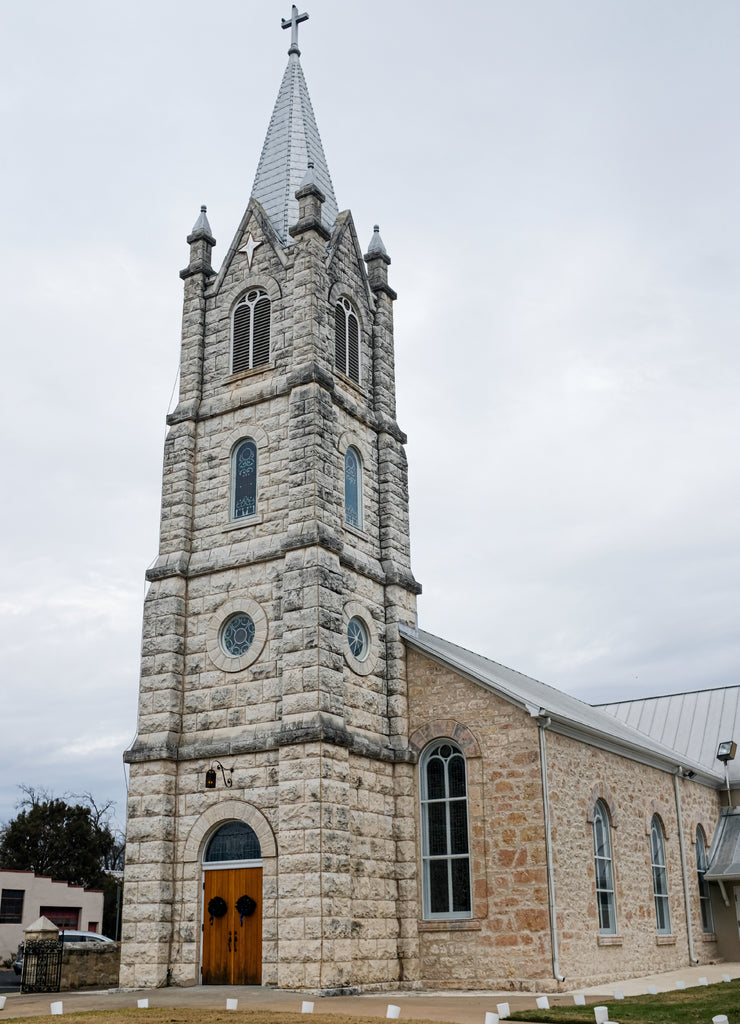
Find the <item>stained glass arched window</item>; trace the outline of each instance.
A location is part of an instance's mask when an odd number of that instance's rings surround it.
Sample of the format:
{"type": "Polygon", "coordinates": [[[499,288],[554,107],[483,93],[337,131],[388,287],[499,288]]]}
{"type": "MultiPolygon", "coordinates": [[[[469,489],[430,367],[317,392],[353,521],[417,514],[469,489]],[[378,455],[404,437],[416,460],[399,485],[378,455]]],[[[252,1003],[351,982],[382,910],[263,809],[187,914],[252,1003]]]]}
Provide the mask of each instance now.
{"type": "Polygon", "coordinates": [[[359,326],[359,320],[349,301],[343,298],[335,305],[335,362],[337,369],[356,383],[360,383],[359,326]]]}
{"type": "Polygon", "coordinates": [[[350,445],[345,455],[345,521],[358,529],[362,527],[362,469],[359,454],[355,448],[350,445]]]}
{"type": "Polygon", "coordinates": [[[430,744],[422,756],[420,768],[422,823],[422,864],[424,916],[429,919],[468,918],[472,915],[466,773],[465,759],[460,749],[447,739],[430,744]]]}
{"type": "Polygon", "coordinates": [[[234,309],[232,325],[232,360],[231,373],[237,373],[270,363],[270,300],[265,291],[261,289],[254,289],[241,298],[234,309]]]}
{"type": "Polygon", "coordinates": [[[232,861],[253,860],[261,858],[261,847],[257,835],[249,825],[243,822],[232,820],[221,826],[213,835],[209,841],[204,856],[204,862],[209,863],[223,861],[232,861]]]}
{"type": "Polygon", "coordinates": [[[664,835],[662,825],[658,815],[653,815],[651,826],[650,848],[657,930],[659,934],[671,934],[671,927],[667,879],[664,835]]]}
{"type": "Polygon", "coordinates": [[[594,858],[597,902],[600,934],[616,934],[615,894],[614,887],[610,829],[608,813],[603,801],[599,800],[594,807],[593,826],[594,858]]]}
{"type": "Polygon", "coordinates": [[[702,926],[703,933],[714,933],[714,927],[709,886],[704,877],[707,866],[706,839],[702,827],[697,825],[696,834],[696,858],[698,887],[699,891],[702,926]]]}
{"type": "Polygon", "coordinates": [[[236,519],[257,514],[257,448],[255,442],[251,439],[246,439],[238,444],[233,452],[232,459],[231,486],[232,490],[231,507],[231,518],[236,519]]]}

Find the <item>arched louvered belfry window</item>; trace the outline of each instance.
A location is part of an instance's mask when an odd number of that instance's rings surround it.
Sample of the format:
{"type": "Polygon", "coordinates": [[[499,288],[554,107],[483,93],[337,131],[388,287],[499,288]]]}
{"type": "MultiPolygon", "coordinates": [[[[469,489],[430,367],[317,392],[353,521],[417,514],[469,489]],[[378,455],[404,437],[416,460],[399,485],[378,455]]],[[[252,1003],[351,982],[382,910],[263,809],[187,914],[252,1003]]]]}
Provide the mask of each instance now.
{"type": "Polygon", "coordinates": [[[253,829],[247,823],[233,820],[227,822],[216,831],[208,842],[203,859],[205,863],[232,861],[256,860],[261,859],[261,848],[259,840],[253,829]]]}
{"type": "Polygon", "coordinates": [[[362,529],[362,467],[359,452],[351,445],[346,451],[344,464],[345,474],[345,520],[349,525],[362,529]]]}
{"type": "Polygon", "coordinates": [[[247,438],[235,446],[232,455],[231,480],[231,519],[237,519],[255,515],[257,510],[257,447],[254,440],[247,438]]]}
{"type": "Polygon", "coordinates": [[[424,916],[428,919],[471,918],[471,892],[466,773],[465,759],[459,747],[450,741],[444,739],[433,743],[423,752],[420,764],[420,777],[422,824],[422,879],[424,916]]]}
{"type": "Polygon", "coordinates": [[[651,826],[650,848],[657,930],[659,934],[671,934],[671,927],[667,879],[664,836],[662,824],[658,815],[653,815],[651,826]]]}
{"type": "Polygon", "coordinates": [[[702,928],[703,933],[714,933],[714,927],[709,886],[704,877],[707,866],[706,839],[702,827],[697,825],[696,834],[696,858],[698,887],[699,891],[702,928]]]}
{"type": "Polygon", "coordinates": [[[237,373],[268,364],[270,359],[270,300],[265,291],[261,289],[254,289],[241,298],[234,309],[232,328],[232,373],[237,373]]]}
{"type": "Polygon", "coordinates": [[[357,316],[348,300],[343,298],[335,305],[335,362],[337,369],[356,383],[360,383],[359,323],[357,316]]]}
{"type": "Polygon", "coordinates": [[[609,817],[604,801],[598,800],[595,805],[593,819],[593,837],[597,903],[599,920],[599,930],[601,934],[616,934],[616,911],[609,817]]]}

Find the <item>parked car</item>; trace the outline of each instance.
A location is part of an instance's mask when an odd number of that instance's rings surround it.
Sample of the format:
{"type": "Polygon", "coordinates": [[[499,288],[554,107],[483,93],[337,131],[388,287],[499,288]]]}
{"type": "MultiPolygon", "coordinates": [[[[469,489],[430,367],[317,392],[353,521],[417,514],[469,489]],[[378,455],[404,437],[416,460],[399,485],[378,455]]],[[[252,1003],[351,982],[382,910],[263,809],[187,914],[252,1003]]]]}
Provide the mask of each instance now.
{"type": "MultiPolygon", "coordinates": [[[[114,940],[95,932],[75,930],[66,930],[59,933],[60,940],[64,943],[112,943],[114,940]]],[[[17,956],[13,964],[13,968],[16,975],[22,974],[23,956],[23,942],[19,946],[17,956]]]]}

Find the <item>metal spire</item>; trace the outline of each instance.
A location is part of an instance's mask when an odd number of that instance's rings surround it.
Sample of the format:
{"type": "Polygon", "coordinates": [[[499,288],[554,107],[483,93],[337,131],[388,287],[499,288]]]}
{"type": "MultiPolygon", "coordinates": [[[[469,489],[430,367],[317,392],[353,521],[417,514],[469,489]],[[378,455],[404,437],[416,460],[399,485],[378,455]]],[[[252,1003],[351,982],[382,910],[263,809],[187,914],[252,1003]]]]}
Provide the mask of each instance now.
{"type": "Polygon", "coordinates": [[[292,40],[289,58],[267,132],[251,194],[261,203],[283,245],[292,243],[288,228],[298,222],[298,203],[294,193],[303,185],[309,163],[313,163],[313,180],[326,197],[322,207],[321,220],[330,232],[338,215],[338,207],[327,163],[300,62],[297,41],[298,24],[308,19],[308,13],[300,14],[293,4],[291,20],[282,19],[282,27],[292,29],[292,40]]]}

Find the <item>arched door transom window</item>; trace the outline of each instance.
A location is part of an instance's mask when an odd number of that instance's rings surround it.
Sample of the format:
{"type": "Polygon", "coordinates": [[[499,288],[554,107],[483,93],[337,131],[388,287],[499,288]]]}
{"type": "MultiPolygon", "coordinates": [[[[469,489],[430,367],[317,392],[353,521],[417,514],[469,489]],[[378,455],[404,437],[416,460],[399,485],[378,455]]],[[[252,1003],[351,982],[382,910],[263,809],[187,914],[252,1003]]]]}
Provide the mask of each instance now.
{"type": "Polygon", "coordinates": [[[247,824],[243,822],[232,820],[221,826],[212,836],[207,845],[203,859],[205,863],[257,860],[261,859],[261,848],[259,840],[253,829],[247,824]]]}

